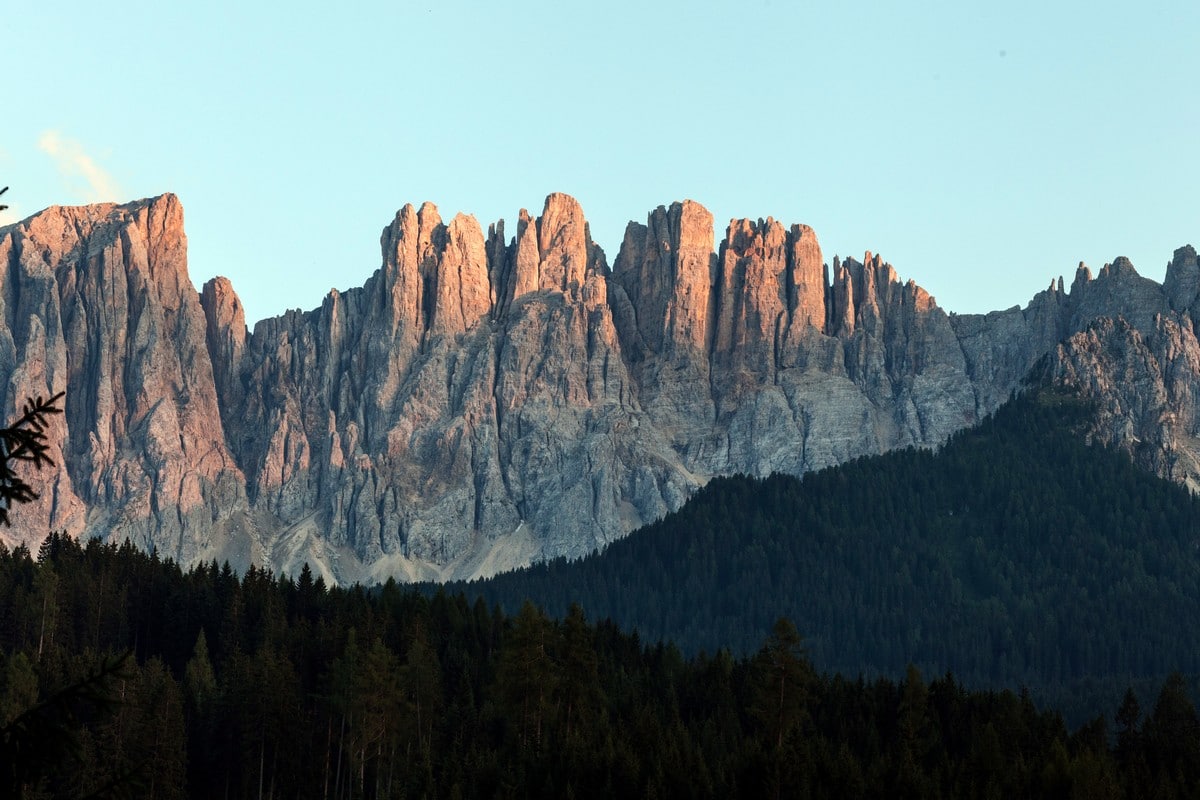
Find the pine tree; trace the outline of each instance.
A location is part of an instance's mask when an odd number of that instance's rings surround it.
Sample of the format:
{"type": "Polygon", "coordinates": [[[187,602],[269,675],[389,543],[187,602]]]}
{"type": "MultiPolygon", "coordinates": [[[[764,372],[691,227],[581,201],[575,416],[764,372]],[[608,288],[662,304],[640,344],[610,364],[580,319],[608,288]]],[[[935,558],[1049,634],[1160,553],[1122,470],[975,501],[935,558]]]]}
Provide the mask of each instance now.
{"type": "Polygon", "coordinates": [[[561,693],[565,706],[565,736],[569,743],[575,730],[593,718],[602,702],[602,693],[599,685],[597,657],[591,631],[587,625],[582,608],[576,603],[572,603],[562,627],[563,647],[561,693]]]}
{"type": "Polygon", "coordinates": [[[558,671],[551,655],[552,628],[544,613],[530,602],[526,600],[502,644],[496,679],[497,692],[508,710],[508,719],[517,721],[519,742],[522,748],[532,747],[535,751],[541,748],[544,725],[558,679],[558,671]]]}
{"type": "Polygon", "coordinates": [[[411,714],[419,750],[424,754],[432,745],[433,726],[442,705],[442,680],[441,667],[436,654],[430,644],[423,625],[417,624],[409,642],[405,663],[400,672],[400,685],[411,714]]]}
{"type": "Polygon", "coordinates": [[[205,632],[202,627],[198,634],[193,653],[185,668],[184,681],[185,696],[192,713],[198,715],[203,714],[217,689],[217,683],[212,664],[210,660],[205,632]]]}
{"type": "Polygon", "coordinates": [[[756,657],[753,669],[755,697],[752,713],[765,733],[765,740],[771,748],[773,768],[772,782],[775,798],[781,798],[785,781],[784,770],[791,766],[785,750],[785,742],[789,734],[800,726],[805,716],[807,696],[813,680],[812,668],[805,656],[801,637],[790,620],[781,616],[775,623],[766,644],[756,657]]]}

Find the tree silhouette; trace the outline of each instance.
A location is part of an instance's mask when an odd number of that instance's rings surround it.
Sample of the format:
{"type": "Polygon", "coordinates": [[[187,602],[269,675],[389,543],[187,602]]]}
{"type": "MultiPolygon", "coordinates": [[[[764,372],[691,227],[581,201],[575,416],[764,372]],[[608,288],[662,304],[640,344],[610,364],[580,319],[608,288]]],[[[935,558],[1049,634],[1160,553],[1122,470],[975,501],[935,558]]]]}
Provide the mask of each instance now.
{"type": "Polygon", "coordinates": [[[9,427],[0,429],[0,455],[2,459],[0,466],[0,523],[11,527],[10,512],[14,503],[27,503],[39,497],[30,484],[17,474],[15,468],[19,462],[32,462],[35,468],[39,469],[44,465],[53,466],[54,462],[47,454],[49,447],[45,431],[49,415],[62,413],[63,409],[56,404],[66,393],[60,392],[46,400],[42,396],[26,399],[22,415],[9,427]]]}

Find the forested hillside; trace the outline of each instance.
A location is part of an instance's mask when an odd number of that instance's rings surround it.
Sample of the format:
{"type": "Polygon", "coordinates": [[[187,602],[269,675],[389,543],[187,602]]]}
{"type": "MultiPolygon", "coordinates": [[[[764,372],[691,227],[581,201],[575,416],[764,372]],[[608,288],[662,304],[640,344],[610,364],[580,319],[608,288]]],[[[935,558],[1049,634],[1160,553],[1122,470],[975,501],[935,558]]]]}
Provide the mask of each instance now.
{"type": "Polygon", "coordinates": [[[1200,726],[1183,682],[1175,675],[1141,708],[1132,693],[1115,712],[1115,731],[1100,717],[1070,734],[1058,715],[1011,691],[969,691],[949,675],[927,682],[915,668],[896,679],[851,680],[815,671],[792,624],[783,619],[758,634],[764,644],[746,659],[724,652],[686,659],[673,645],[649,645],[607,623],[590,625],[577,608],[556,622],[528,603],[513,618],[444,592],[429,598],[391,583],[378,592],[326,588],[305,571],[296,582],[253,569],[243,578],[214,564],[187,572],[128,546],[86,544],[54,536],[35,562],[25,550],[0,554],[0,796],[25,798],[107,796],[150,798],[882,797],[1187,797],[1200,785],[1200,726]]]}
{"type": "Polygon", "coordinates": [[[929,675],[952,671],[971,686],[1028,686],[1081,719],[1115,700],[1130,682],[1158,683],[1173,669],[1194,676],[1200,666],[1200,504],[1185,489],[1135,468],[1126,454],[1084,444],[1092,408],[1069,394],[1041,389],[1015,398],[979,426],[955,435],[938,451],[907,449],[796,477],[715,479],[678,512],[579,562],[560,560],[460,587],[512,610],[527,597],[559,616],[575,601],[594,619],[610,618],[649,641],[672,640],[688,653],[731,647],[735,653],[753,653],[764,631],[779,614],[794,619],[818,668],[853,675],[898,675],[912,662],[929,675]]]}

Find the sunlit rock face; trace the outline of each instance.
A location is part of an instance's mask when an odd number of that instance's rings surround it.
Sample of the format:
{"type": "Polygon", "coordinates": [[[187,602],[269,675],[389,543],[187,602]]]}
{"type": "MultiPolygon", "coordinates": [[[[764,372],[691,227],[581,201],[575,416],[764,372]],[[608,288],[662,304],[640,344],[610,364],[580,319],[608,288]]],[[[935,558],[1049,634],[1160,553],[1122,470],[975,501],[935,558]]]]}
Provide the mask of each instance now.
{"type": "Polygon", "coordinates": [[[583,555],[680,506],[694,490],[716,474],[802,472],[900,446],[933,446],[996,408],[1032,368],[1097,395],[1108,416],[1095,434],[1129,447],[1164,476],[1197,482],[1195,390],[1200,364],[1191,318],[1200,299],[1200,268],[1190,247],[1176,252],[1163,286],[1140,277],[1123,258],[1093,276],[1081,265],[1068,294],[1060,278],[1025,307],[984,315],[952,316],[876,255],[826,262],[812,228],[767,220],[732,220],[717,243],[711,213],[691,200],[658,209],[628,227],[611,269],[574,198],[554,193],[536,218],[522,209],[513,232],[460,214],[446,222],[432,204],[403,207],[381,234],[382,266],[362,287],[329,294],[319,308],[260,321],[250,332],[231,282],[215,277],[197,293],[188,276],[182,209],[171,194],[131,204],[51,209],[0,231],[1,370],[9,410],[26,396],[67,390],[66,412],[52,430],[57,468],[41,476],[42,498],[19,512],[5,542],[36,544],[51,527],[133,543],[186,563],[212,558],[294,572],[306,561],[330,581],[480,576],[554,555],[583,555]]]}
{"type": "Polygon", "coordinates": [[[35,477],[42,490],[37,502],[14,513],[16,525],[1,533],[9,544],[36,544],[52,529],[116,536],[187,562],[209,555],[243,556],[246,540],[231,547],[227,531],[246,519],[245,478],[226,442],[206,337],[207,321],[187,272],[182,207],[173,195],[123,206],[100,205],[77,208],[52,208],[15,226],[0,229],[0,300],[4,323],[0,330],[0,367],[7,409],[14,409],[27,397],[65,391],[65,414],[55,419],[50,432],[57,469],[35,477]]]}

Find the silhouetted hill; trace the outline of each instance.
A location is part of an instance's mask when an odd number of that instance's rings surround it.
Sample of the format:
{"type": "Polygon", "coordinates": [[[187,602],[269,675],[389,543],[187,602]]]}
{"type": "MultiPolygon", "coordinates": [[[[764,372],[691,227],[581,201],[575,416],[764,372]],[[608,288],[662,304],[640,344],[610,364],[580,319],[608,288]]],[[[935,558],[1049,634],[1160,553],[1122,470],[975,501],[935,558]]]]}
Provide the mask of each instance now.
{"type": "Polygon", "coordinates": [[[1136,468],[1126,454],[1084,443],[1093,406],[1061,391],[1039,390],[1014,398],[977,427],[955,435],[938,451],[910,449],[864,458],[804,476],[715,478],[682,509],[581,561],[559,560],[464,586],[511,610],[527,597],[556,614],[578,601],[592,619],[611,618],[649,640],[670,639],[687,652],[731,647],[735,653],[750,652],[772,619],[784,614],[795,621],[817,668],[851,673],[899,675],[910,662],[927,674],[953,673],[969,685],[1029,685],[1069,706],[1089,696],[1105,705],[1130,682],[1153,681],[1176,669],[1194,676],[1200,656],[1200,503],[1183,488],[1136,468]]]}

